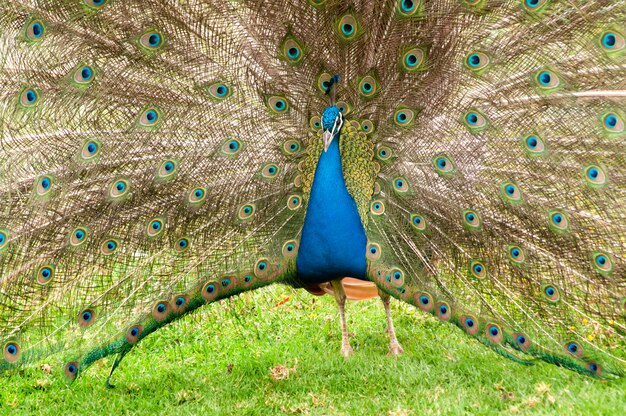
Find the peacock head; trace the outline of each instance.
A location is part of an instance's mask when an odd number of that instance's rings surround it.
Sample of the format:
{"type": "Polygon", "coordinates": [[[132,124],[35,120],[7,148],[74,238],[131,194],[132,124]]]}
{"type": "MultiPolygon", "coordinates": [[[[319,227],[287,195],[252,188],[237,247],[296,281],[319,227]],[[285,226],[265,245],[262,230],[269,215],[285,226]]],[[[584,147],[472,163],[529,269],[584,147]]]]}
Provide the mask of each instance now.
{"type": "Polygon", "coordinates": [[[343,119],[343,115],[335,105],[327,107],[323,113],[322,117],[323,135],[324,151],[327,151],[334,138],[340,131],[344,121],[343,119]]]}

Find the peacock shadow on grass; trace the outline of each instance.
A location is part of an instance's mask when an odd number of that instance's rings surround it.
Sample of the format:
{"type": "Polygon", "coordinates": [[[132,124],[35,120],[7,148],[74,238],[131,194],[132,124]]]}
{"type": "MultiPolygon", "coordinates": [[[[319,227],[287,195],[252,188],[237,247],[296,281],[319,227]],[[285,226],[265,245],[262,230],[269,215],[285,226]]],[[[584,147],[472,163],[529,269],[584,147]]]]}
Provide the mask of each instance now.
{"type": "Polygon", "coordinates": [[[281,286],[272,286],[206,307],[149,336],[128,355],[115,374],[116,389],[106,389],[105,384],[112,356],[96,363],[70,386],[59,373],[46,374],[37,367],[31,367],[0,380],[0,414],[52,414],[69,410],[81,414],[160,414],[175,411],[182,414],[394,414],[492,414],[501,412],[527,414],[618,414],[624,403],[625,380],[601,381],[542,363],[526,367],[507,360],[490,350],[476,347],[476,343],[455,326],[443,324],[411,307],[392,301],[398,336],[406,352],[399,358],[388,357],[383,307],[378,301],[350,302],[347,306],[355,355],[347,360],[339,355],[340,335],[337,330],[339,324],[334,302],[330,297],[314,298],[306,293],[281,286]],[[272,369],[282,364],[289,371],[284,379],[272,378],[272,369]]]}

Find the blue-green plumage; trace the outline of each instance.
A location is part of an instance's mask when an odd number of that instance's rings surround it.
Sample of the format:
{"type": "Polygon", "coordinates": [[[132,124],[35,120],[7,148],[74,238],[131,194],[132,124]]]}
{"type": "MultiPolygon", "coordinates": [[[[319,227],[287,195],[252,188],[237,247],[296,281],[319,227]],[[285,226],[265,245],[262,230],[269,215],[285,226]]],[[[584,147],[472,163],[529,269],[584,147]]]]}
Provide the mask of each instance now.
{"type": "MultiPolygon", "coordinates": [[[[366,280],[366,251],[367,237],[354,200],[347,190],[342,170],[340,147],[339,146],[340,134],[336,133],[326,151],[322,152],[316,169],[301,238],[297,262],[298,279],[304,284],[315,284],[349,276],[366,280]]],[[[336,106],[327,107],[322,118],[325,131],[332,131],[336,119],[340,116],[336,106]]]]}

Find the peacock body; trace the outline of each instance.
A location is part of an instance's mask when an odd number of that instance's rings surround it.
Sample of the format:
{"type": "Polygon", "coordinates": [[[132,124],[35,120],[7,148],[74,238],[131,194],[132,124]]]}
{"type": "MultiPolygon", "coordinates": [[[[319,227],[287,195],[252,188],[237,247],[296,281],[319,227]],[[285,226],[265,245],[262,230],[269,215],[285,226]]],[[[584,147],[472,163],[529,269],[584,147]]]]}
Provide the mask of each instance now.
{"type": "Polygon", "coordinates": [[[537,359],[595,376],[623,375],[625,367],[626,307],[626,128],[626,2],[603,0],[385,0],[375,1],[291,0],[269,1],[157,0],[5,0],[0,7],[0,335],[4,358],[0,365],[5,371],[54,354],[69,380],[103,357],[118,353],[113,369],[142,338],[201,306],[246,291],[278,282],[306,288],[350,277],[375,283],[380,291],[454,325],[501,355],[527,365],[537,359]]]}

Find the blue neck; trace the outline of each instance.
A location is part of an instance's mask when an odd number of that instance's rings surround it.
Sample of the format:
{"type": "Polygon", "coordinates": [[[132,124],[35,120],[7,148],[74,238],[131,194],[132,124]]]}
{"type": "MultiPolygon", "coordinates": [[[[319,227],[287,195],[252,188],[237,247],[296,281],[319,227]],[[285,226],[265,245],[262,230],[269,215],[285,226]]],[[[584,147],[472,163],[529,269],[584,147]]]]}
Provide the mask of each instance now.
{"type": "Polygon", "coordinates": [[[307,209],[296,265],[299,280],[305,284],[320,283],[348,276],[366,280],[366,250],[367,238],[355,203],[348,191],[344,182],[339,145],[338,133],[326,151],[321,154],[316,170],[307,209]]]}

